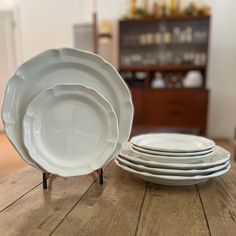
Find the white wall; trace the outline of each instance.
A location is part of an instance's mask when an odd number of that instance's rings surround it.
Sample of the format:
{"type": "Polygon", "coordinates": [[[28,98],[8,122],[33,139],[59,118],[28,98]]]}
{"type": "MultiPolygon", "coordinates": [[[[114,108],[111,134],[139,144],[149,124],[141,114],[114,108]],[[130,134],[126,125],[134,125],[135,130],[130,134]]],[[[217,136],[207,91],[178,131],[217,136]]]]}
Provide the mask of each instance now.
{"type": "MultiPolygon", "coordinates": [[[[233,25],[236,21],[236,16],[235,12],[236,6],[236,1],[232,0],[210,0],[200,2],[207,2],[212,5],[212,27],[210,49],[209,74],[208,86],[211,90],[209,116],[209,135],[216,137],[233,137],[233,131],[236,124],[236,82],[234,79],[234,68],[236,68],[236,27],[233,25]]],[[[91,21],[92,7],[92,0],[10,0],[11,4],[19,10],[18,15],[18,23],[17,27],[20,29],[21,35],[18,44],[21,44],[22,51],[21,56],[21,62],[44,50],[50,48],[69,46],[73,46],[73,41],[72,24],[80,22],[87,22],[91,21]]],[[[129,5],[129,0],[98,0],[98,13],[100,19],[108,18],[115,22],[119,17],[129,5]]],[[[8,2],[8,0],[0,0],[0,7],[2,2],[8,2]]],[[[186,5],[187,0],[181,1],[186,5]]]]}
{"type": "Polygon", "coordinates": [[[86,6],[87,1],[67,0],[49,0],[18,0],[20,10],[21,18],[22,43],[23,51],[23,56],[24,60],[25,60],[40,52],[49,48],[63,47],[72,45],[72,25],[76,22],[80,21],[84,16],[84,10],[86,6]]]}
{"type": "MultiPolygon", "coordinates": [[[[9,10],[0,10],[0,36],[1,34],[0,41],[0,109],[2,106],[5,88],[9,77],[14,73],[16,66],[16,55],[14,37],[13,16],[13,11],[9,10]]],[[[0,131],[3,130],[3,124],[1,118],[0,121],[0,131]]]]}
{"type": "Polygon", "coordinates": [[[208,75],[209,73],[209,81],[208,85],[211,90],[209,117],[208,123],[209,125],[209,134],[214,137],[233,137],[234,129],[236,126],[236,58],[236,26],[235,28],[236,16],[235,12],[236,6],[236,1],[232,0],[217,0],[219,1],[210,0],[213,8],[212,27],[210,46],[210,57],[208,75]]]}

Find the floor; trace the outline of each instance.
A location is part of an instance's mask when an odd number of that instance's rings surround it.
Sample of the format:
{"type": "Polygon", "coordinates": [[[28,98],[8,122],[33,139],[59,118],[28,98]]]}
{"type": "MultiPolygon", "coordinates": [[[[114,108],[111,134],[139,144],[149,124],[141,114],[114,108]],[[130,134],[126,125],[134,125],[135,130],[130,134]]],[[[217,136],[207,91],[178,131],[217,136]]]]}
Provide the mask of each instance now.
{"type": "MultiPolygon", "coordinates": [[[[0,179],[1,179],[27,166],[27,163],[26,163],[21,159],[19,155],[12,146],[4,133],[0,133],[0,179]]],[[[216,140],[217,145],[221,145],[231,152],[232,156],[234,156],[234,150],[233,146],[231,142],[226,140],[216,140]]]]}
{"type": "Polygon", "coordinates": [[[20,169],[21,169],[27,165],[20,157],[19,155],[12,146],[4,133],[0,133],[0,179],[13,173],[20,169]]]}

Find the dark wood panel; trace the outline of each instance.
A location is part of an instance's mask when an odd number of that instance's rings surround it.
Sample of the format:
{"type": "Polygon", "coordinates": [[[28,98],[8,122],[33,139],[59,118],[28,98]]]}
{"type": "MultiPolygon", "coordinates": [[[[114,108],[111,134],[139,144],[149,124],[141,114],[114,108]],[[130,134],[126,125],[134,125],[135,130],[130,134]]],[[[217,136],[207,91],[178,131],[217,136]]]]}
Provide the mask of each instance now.
{"type": "Polygon", "coordinates": [[[198,128],[202,134],[206,132],[207,113],[208,101],[208,89],[147,89],[140,89],[136,88],[134,91],[132,90],[134,104],[135,110],[135,120],[134,125],[139,125],[146,127],[150,126],[153,127],[167,127],[198,128]]]}
{"type": "Polygon", "coordinates": [[[131,88],[130,91],[131,89],[132,98],[135,110],[134,111],[134,117],[133,124],[136,125],[141,125],[143,122],[143,104],[143,98],[144,90],[139,88],[131,88]]]}

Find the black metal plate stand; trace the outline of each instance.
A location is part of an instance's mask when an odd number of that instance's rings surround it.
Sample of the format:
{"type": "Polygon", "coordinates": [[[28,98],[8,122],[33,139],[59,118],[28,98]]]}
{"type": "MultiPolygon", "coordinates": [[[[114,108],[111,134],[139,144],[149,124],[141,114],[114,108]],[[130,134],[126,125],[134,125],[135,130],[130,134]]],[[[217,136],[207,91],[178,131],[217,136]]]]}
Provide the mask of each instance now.
{"type": "MultiPolygon", "coordinates": [[[[51,174],[49,173],[43,173],[43,189],[47,189],[48,187],[48,180],[51,174]]],[[[99,169],[95,172],[97,172],[99,176],[99,182],[102,186],[104,180],[103,175],[103,168],[99,169]]]]}

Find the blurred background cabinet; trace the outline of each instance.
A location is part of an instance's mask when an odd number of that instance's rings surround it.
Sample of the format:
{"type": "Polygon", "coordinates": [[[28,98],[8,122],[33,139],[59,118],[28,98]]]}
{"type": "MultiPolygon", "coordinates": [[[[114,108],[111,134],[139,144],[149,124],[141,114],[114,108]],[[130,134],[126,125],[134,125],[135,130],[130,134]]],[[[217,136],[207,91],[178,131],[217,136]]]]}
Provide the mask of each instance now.
{"type": "Polygon", "coordinates": [[[119,72],[130,88],[132,93],[135,108],[134,127],[157,128],[185,128],[195,130],[201,134],[206,134],[208,102],[208,95],[209,91],[206,87],[209,33],[210,16],[177,16],[175,17],[169,17],[125,20],[119,21],[119,72]]]}

